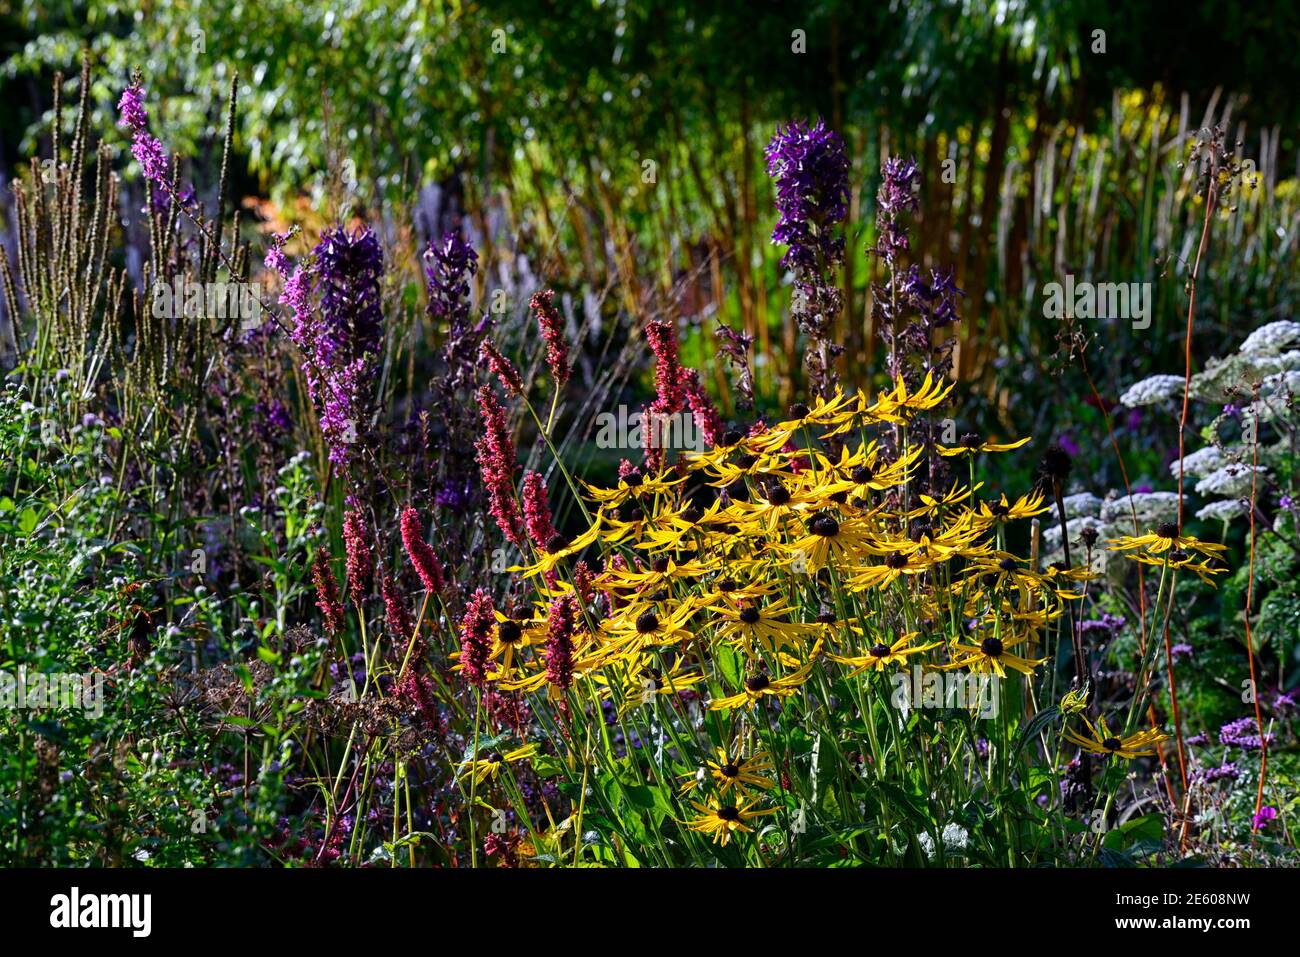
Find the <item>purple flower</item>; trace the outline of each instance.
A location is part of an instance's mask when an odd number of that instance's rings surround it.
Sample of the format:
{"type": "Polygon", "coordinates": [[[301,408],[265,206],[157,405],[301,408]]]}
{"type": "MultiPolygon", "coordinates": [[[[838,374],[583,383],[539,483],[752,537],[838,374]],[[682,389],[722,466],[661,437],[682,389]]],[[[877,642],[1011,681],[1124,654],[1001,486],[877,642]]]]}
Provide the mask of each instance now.
{"type": "Polygon", "coordinates": [[[1193,647],[1189,644],[1185,643],[1179,643],[1172,646],[1170,650],[1170,654],[1175,661],[1191,657],[1194,653],[1193,647]]]}
{"type": "Polygon", "coordinates": [[[1253,826],[1257,830],[1263,827],[1271,821],[1276,819],[1278,815],[1277,809],[1270,806],[1263,806],[1258,813],[1253,816],[1253,826]]]}
{"type": "Polygon", "coordinates": [[[882,165],[882,182],[877,194],[877,253],[891,265],[910,247],[906,230],[899,222],[901,214],[919,210],[919,201],[915,189],[915,180],[918,168],[914,158],[888,157],[882,165]]]}
{"type": "Polygon", "coordinates": [[[781,264],[795,274],[796,298],[791,310],[797,326],[809,339],[805,351],[810,391],[827,397],[835,385],[834,360],[844,349],[829,340],[842,304],[842,294],[833,274],[844,257],[844,241],[835,228],[846,216],[849,196],[848,179],[849,165],[842,139],[819,119],[811,128],[797,121],[778,129],[766,149],[769,175],[776,184],[779,219],[771,241],[788,247],[781,264]]]}
{"type": "Polygon", "coordinates": [[[836,237],[833,227],[846,217],[849,197],[848,177],[849,165],[842,139],[820,119],[812,126],[796,121],[777,129],[765,152],[769,176],[776,182],[779,219],[771,240],[788,248],[781,265],[792,270],[806,269],[819,272],[826,266],[840,263],[843,257],[844,240],[836,237]]]}
{"type": "Polygon", "coordinates": [[[1222,765],[1216,768],[1207,768],[1201,772],[1201,777],[1204,782],[1209,783],[1222,779],[1237,780],[1240,775],[1240,771],[1234,763],[1225,761],[1222,765]]]}
{"type": "Polygon", "coordinates": [[[1058,442],[1059,446],[1068,454],[1072,457],[1078,457],[1082,451],[1069,434],[1064,434],[1059,437],[1058,442]]]}
{"type": "MultiPolygon", "coordinates": [[[[1235,746],[1245,750],[1259,750],[1261,746],[1258,726],[1255,720],[1249,717],[1243,717],[1222,726],[1219,733],[1220,742],[1225,745],[1235,746]]],[[[1264,743],[1272,743],[1274,736],[1271,732],[1264,735],[1264,743]]]]}
{"type": "Polygon", "coordinates": [[[428,299],[427,313],[434,322],[445,322],[454,330],[464,329],[469,317],[470,280],[478,270],[477,253],[458,231],[447,232],[436,246],[431,239],[425,255],[428,299]]]}
{"type": "Polygon", "coordinates": [[[165,149],[159,140],[147,132],[141,131],[134,136],[131,148],[132,154],[141,167],[144,176],[154,184],[163,185],[167,183],[167,157],[165,149]]]}
{"type": "MultiPolygon", "coordinates": [[[[383,320],[380,289],[384,259],[378,239],[370,228],[360,228],[349,234],[341,227],[325,232],[313,252],[314,262],[309,268],[299,265],[285,281],[280,301],[294,311],[295,323],[290,335],[303,354],[305,376],[329,449],[329,460],[337,465],[351,461],[359,431],[370,412],[372,384],[377,373],[383,335],[383,320]],[[311,299],[319,294],[320,311],[312,309],[311,299]]],[[[267,255],[272,265],[282,269],[288,264],[284,255],[267,255]]]]}
{"type": "Polygon", "coordinates": [[[140,132],[147,128],[148,113],[144,103],[144,90],[141,84],[136,82],[126,88],[118,102],[119,120],[119,125],[140,132]]]}

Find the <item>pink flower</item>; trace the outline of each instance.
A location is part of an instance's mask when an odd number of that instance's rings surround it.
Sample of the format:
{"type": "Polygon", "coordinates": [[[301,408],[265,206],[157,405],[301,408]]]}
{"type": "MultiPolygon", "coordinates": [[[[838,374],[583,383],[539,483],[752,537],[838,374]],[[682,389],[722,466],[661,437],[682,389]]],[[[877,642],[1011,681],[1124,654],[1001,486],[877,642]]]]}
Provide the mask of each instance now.
{"type": "Polygon", "coordinates": [[[522,394],[524,388],[522,379],[518,371],[508,358],[489,340],[485,340],[480,344],[479,360],[487,365],[491,372],[497,376],[503,387],[508,393],[516,395],[522,394]]]}
{"type": "Polygon", "coordinates": [[[536,314],[543,338],[547,345],[547,362],[558,389],[562,388],[567,382],[570,376],[568,344],[564,338],[563,319],[553,303],[554,294],[553,290],[541,290],[530,299],[530,307],[536,314]]]}
{"type": "Polygon", "coordinates": [[[676,331],[671,322],[657,320],[646,324],[646,337],[656,358],[655,378],[657,397],[652,406],[653,410],[666,415],[680,411],[683,406],[683,370],[680,364],[676,331]]]}
{"type": "Polygon", "coordinates": [[[391,576],[385,574],[381,579],[381,592],[385,607],[387,627],[392,637],[409,640],[413,633],[413,626],[404,600],[391,576]]]}
{"type": "Polygon", "coordinates": [[[461,650],[460,663],[464,674],[473,683],[480,684],[484,682],[492,645],[491,630],[495,621],[493,601],[488,593],[479,587],[470,598],[461,625],[461,650]]]}
{"type": "Polygon", "coordinates": [[[547,681],[562,689],[567,689],[572,682],[573,656],[573,636],[575,628],[577,611],[576,602],[572,594],[565,594],[551,603],[548,618],[548,637],[546,645],[547,681]]]}
{"type": "Polygon", "coordinates": [[[515,496],[514,477],[516,466],[514,445],[506,423],[504,411],[490,389],[485,386],[479,388],[478,397],[485,435],[476,443],[477,457],[484,486],[488,490],[489,509],[506,539],[522,550],[524,546],[524,522],[515,496]]]}
{"type": "Polygon", "coordinates": [[[400,524],[401,535],[404,547],[425,588],[432,593],[441,592],[445,584],[445,577],[443,569],[432,547],[424,541],[421,521],[415,508],[407,507],[401,515],[400,524]]]}
{"type": "Polygon", "coordinates": [[[343,529],[346,557],[346,567],[349,597],[360,608],[366,593],[366,587],[373,570],[373,559],[369,544],[369,534],[363,514],[357,509],[349,509],[345,514],[343,529]]]}
{"type": "Polygon", "coordinates": [[[524,518],[529,537],[537,547],[549,552],[559,550],[554,546],[562,544],[562,539],[554,526],[547,498],[547,490],[542,474],[529,470],[524,476],[522,493],[524,518]]]}
{"type": "Polygon", "coordinates": [[[702,384],[699,372],[689,369],[685,383],[685,394],[696,424],[708,446],[712,447],[718,445],[724,430],[723,424],[710,397],[702,384]]]}
{"type": "Polygon", "coordinates": [[[323,548],[317,552],[313,562],[312,573],[317,595],[317,605],[324,617],[325,629],[332,635],[336,634],[343,628],[344,610],[339,598],[338,583],[331,566],[328,554],[323,548]]]}

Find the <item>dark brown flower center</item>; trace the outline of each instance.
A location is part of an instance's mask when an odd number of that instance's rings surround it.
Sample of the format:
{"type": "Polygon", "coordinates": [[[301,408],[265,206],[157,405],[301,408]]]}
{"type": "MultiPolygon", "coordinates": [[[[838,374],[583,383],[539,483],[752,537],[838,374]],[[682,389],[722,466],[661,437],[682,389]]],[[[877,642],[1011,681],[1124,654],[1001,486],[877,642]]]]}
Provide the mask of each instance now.
{"type": "Polygon", "coordinates": [[[879,658],[883,658],[887,656],[891,653],[891,649],[889,645],[882,643],[878,643],[870,648],[870,654],[874,657],[879,658]]]}
{"type": "Polygon", "coordinates": [[[519,624],[512,620],[507,620],[500,623],[498,627],[498,638],[504,644],[513,644],[519,641],[522,636],[522,630],[519,624]]]}
{"type": "Polygon", "coordinates": [[[987,637],[981,644],[981,651],[987,656],[993,658],[1001,656],[1004,649],[1002,641],[995,637],[987,637]]]}
{"type": "Polygon", "coordinates": [[[1121,740],[1113,736],[1104,739],[1103,747],[1112,752],[1119,750],[1122,744],[1121,740]]]}
{"type": "Polygon", "coordinates": [[[1005,572],[1014,572],[1017,568],[1017,562],[1011,558],[1007,558],[1000,561],[998,567],[1005,572]]]}
{"type": "Polygon", "coordinates": [[[567,545],[568,541],[564,535],[557,533],[549,539],[547,543],[546,550],[550,553],[555,553],[564,549],[567,545]]]}
{"type": "Polygon", "coordinates": [[[814,519],[811,524],[811,529],[814,534],[824,537],[833,537],[837,535],[840,527],[838,522],[832,517],[828,515],[821,515],[814,519]]]}
{"type": "Polygon", "coordinates": [[[851,474],[852,481],[858,484],[864,484],[872,480],[874,476],[874,471],[872,467],[868,465],[864,465],[854,468],[851,474]]]}
{"type": "Polygon", "coordinates": [[[1170,540],[1177,538],[1179,534],[1179,526],[1175,523],[1167,523],[1159,524],[1155,534],[1160,538],[1170,540]]]}
{"type": "Polygon", "coordinates": [[[739,612],[739,619],[746,624],[756,624],[760,619],[760,613],[758,609],[754,607],[746,607],[739,612]]]}
{"type": "Polygon", "coordinates": [[[669,558],[666,556],[661,556],[654,559],[652,567],[655,572],[661,574],[667,571],[669,567],[669,558]]]}
{"type": "Polygon", "coordinates": [[[810,414],[810,408],[804,403],[795,402],[788,408],[789,416],[793,419],[802,419],[806,417],[810,414]]]}
{"type": "Polygon", "coordinates": [[[725,805],[718,808],[717,815],[721,820],[729,822],[737,821],[741,818],[738,810],[735,806],[725,805]]]}
{"type": "Polygon", "coordinates": [[[746,680],[746,688],[752,692],[759,692],[769,687],[770,683],[770,679],[766,673],[758,673],[746,680]]]}
{"type": "Polygon", "coordinates": [[[720,768],[720,771],[723,776],[730,778],[734,778],[738,776],[741,770],[733,763],[727,763],[720,768]]]}
{"type": "Polygon", "coordinates": [[[907,567],[908,561],[908,557],[900,552],[894,552],[886,558],[885,563],[888,568],[896,570],[907,567]]]}
{"type": "Polygon", "coordinates": [[[775,506],[787,505],[791,499],[791,494],[784,486],[779,483],[773,483],[766,489],[766,497],[769,503],[775,506]]]}
{"type": "Polygon", "coordinates": [[[647,611],[640,615],[636,620],[636,629],[639,634],[647,634],[655,632],[659,627],[659,621],[654,612],[647,611]]]}

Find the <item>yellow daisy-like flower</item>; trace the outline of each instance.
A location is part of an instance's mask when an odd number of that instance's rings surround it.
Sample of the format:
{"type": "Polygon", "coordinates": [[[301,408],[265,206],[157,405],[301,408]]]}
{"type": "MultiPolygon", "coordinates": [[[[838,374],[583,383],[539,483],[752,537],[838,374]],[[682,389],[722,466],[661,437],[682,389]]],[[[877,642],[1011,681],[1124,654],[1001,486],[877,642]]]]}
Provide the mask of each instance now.
{"type": "Polygon", "coordinates": [[[828,659],[853,667],[847,677],[854,677],[868,670],[880,672],[893,665],[905,666],[909,655],[922,654],[942,644],[938,641],[922,645],[912,645],[919,636],[919,632],[907,632],[890,645],[882,641],[871,646],[866,655],[856,656],[840,656],[828,653],[828,659]]]}
{"type": "Polygon", "coordinates": [[[684,476],[677,476],[674,470],[669,469],[656,476],[647,476],[633,475],[619,481],[615,489],[603,489],[583,482],[586,492],[592,500],[604,505],[619,506],[629,499],[644,496],[648,498],[669,492],[677,485],[686,480],[684,476]]]}
{"type": "Polygon", "coordinates": [[[690,830],[710,835],[715,844],[725,846],[735,832],[749,832],[753,830],[749,825],[754,819],[777,812],[777,807],[759,811],[752,810],[752,802],[740,805],[724,803],[716,799],[707,804],[691,801],[692,805],[700,812],[700,817],[683,822],[690,830]]]}
{"type": "Polygon", "coordinates": [[[1212,576],[1225,573],[1228,569],[1224,567],[1210,565],[1210,558],[1197,562],[1192,553],[1179,549],[1172,549],[1162,555],[1137,552],[1131,557],[1144,564],[1155,566],[1164,566],[1167,561],[1170,569],[1190,571],[1195,574],[1204,582],[1217,588],[1212,576]]]}
{"type": "Polygon", "coordinates": [[[1227,550],[1225,545],[1201,541],[1194,536],[1183,535],[1177,523],[1163,523],[1154,531],[1141,536],[1121,536],[1110,540],[1107,546],[1109,550],[1122,551],[1143,551],[1148,554],[1159,555],[1172,551],[1179,551],[1187,553],[1199,553],[1209,558],[1217,557],[1227,550]]]}
{"type": "Polygon", "coordinates": [[[806,523],[808,534],[789,544],[790,553],[804,563],[808,572],[815,573],[829,564],[842,564],[861,548],[868,531],[860,522],[838,519],[828,512],[821,512],[806,523]]]}
{"type": "Polygon", "coordinates": [[[1129,760],[1144,756],[1154,756],[1158,754],[1158,745],[1169,737],[1152,727],[1122,738],[1112,733],[1108,726],[1104,716],[1100,717],[1095,727],[1085,715],[1081,716],[1089,732],[1091,737],[1083,737],[1071,729],[1066,729],[1065,734],[1066,738],[1086,751],[1096,754],[1117,756],[1129,760]]]}
{"type": "Polygon", "coordinates": [[[538,549],[538,561],[528,566],[512,566],[506,571],[522,571],[525,579],[553,571],[561,561],[579,552],[598,539],[600,531],[600,521],[594,521],[590,528],[572,540],[550,543],[546,549],[538,549]]]}
{"type": "Polygon", "coordinates": [[[751,657],[755,656],[755,644],[770,653],[775,653],[786,647],[798,647],[802,638],[821,632],[819,625],[794,623],[783,619],[793,611],[787,598],[779,598],[765,605],[750,604],[734,609],[723,606],[721,617],[714,622],[718,625],[715,634],[715,640],[727,640],[740,647],[751,657]]]}
{"type": "MultiPolygon", "coordinates": [[[[745,680],[743,690],[735,695],[714,700],[709,703],[709,710],[722,710],[740,707],[751,708],[765,696],[784,698],[790,696],[807,681],[821,649],[820,639],[815,645],[807,661],[796,670],[780,678],[773,679],[765,669],[758,671],[745,680]]],[[[782,663],[794,662],[789,656],[781,655],[782,663]]]]}
{"type": "Polygon", "coordinates": [[[1001,452],[1011,450],[1022,447],[1031,441],[1030,437],[1007,443],[1003,443],[981,440],[979,436],[972,433],[961,436],[958,446],[948,446],[940,445],[936,446],[941,456],[950,457],[974,455],[978,453],[1001,452]]]}
{"type": "Polygon", "coordinates": [[[930,410],[943,401],[954,388],[953,382],[944,389],[942,379],[936,380],[928,370],[924,379],[915,391],[909,392],[904,377],[898,376],[893,389],[888,393],[880,393],[876,402],[866,410],[867,414],[876,420],[905,425],[912,413],[930,410]]]}
{"type": "Polygon", "coordinates": [[[1030,676],[1036,667],[1044,663],[1046,659],[1029,659],[1012,654],[1008,649],[1020,644],[1025,640],[1024,636],[1001,638],[991,635],[982,640],[979,645],[955,642],[952,649],[953,660],[950,664],[942,666],[942,670],[952,670],[963,667],[977,673],[994,672],[1001,678],[1006,678],[1006,669],[1010,668],[1030,676]]]}
{"type": "MultiPolygon", "coordinates": [[[[742,791],[748,788],[759,790],[769,790],[777,785],[773,779],[767,776],[774,769],[766,752],[757,752],[745,759],[738,751],[731,757],[725,747],[716,747],[716,760],[707,761],[708,774],[717,787],[720,795],[725,796],[732,790],[742,791]]],[[[705,768],[701,768],[699,772],[692,772],[681,776],[684,782],[680,793],[686,793],[698,787],[704,777],[705,768]]]]}
{"type": "Polygon", "coordinates": [[[704,681],[704,676],[700,673],[687,671],[685,660],[680,657],[676,658],[666,672],[656,665],[649,663],[657,659],[644,654],[626,676],[623,687],[624,711],[645,705],[651,705],[658,694],[671,694],[686,690],[704,681]]]}
{"type": "Polygon", "coordinates": [[[523,648],[545,642],[547,625],[546,618],[526,620],[515,620],[496,610],[495,615],[497,622],[489,660],[498,662],[497,671],[487,676],[489,680],[499,680],[510,677],[517,656],[523,648]]]}
{"type": "Polygon", "coordinates": [[[980,502],[973,514],[973,520],[984,528],[1014,520],[1029,518],[1047,511],[1048,507],[1041,492],[1035,490],[1029,494],[1021,496],[1013,503],[1009,502],[1006,495],[1002,494],[998,503],[980,502]]]}
{"type": "Polygon", "coordinates": [[[539,745],[532,743],[505,753],[495,752],[483,759],[462,762],[457,778],[463,779],[472,777],[475,784],[481,784],[489,778],[495,779],[504,765],[511,764],[533,757],[539,752],[539,745]]]}

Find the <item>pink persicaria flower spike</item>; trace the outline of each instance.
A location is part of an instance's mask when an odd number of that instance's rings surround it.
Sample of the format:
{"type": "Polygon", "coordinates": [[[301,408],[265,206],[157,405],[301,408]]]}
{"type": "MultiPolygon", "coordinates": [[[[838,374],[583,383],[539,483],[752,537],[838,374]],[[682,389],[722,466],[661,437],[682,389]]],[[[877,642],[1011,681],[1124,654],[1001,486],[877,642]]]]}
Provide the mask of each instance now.
{"type": "Polygon", "coordinates": [[[573,681],[573,642],[577,613],[576,602],[572,594],[566,594],[552,602],[549,607],[548,624],[548,637],[546,645],[547,681],[561,689],[567,689],[573,681]]]}
{"type": "Polygon", "coordinates": [[[540,291],[531,298],[530,307],[536,315],[541,331],[542,336],[547,345],[547,361],[557,388],[562,388],[567,382],[570,376],[569,347],[564,337],[564,321],[553,302],[554,292],[548,289],[540,291]]]}
{"type": "Polygon", "coordinates": [[[410,639],[413,632],[413,626],[407,610],[406,602],[400,594],[396,584],[392,577],[384,574],[381,579],[381,594],[385,605],[386,623],[389,631],[394,638],[410,639]]]}
{"type": "Polygon", "coordinates": [[[523,382],[519,372],[507,357],[489,340],[485,340],[480,344],[479,361],[486,364],[491,372],[496,375],[505,390],[510,394],[519,395],[523,393],[523,382]]]}
{"type": "Polygon", "coordinates": [[[549,552],[556,550],[555,546],[560,539],[559,533],[555,529],[547,498],[547,488],[541,474],[534,471],[527,471],[524,478],[522,494],[525,525],[530,539],[538,548],[549,552]]]}
{"type": "Polygon", "coordinates": [[[691,369],[686,377],[685,388],[686,399],[692,412],[695,424],[708,447],[718,446],[724,431],[723,424],[710,397],[703,386],[699,373],[691,369]]]}
{"type": "Polygon", "coordinates": [[[415,508],[408,507],[403,511],[400,521],[400,527],[403,544],[409,558],[424,586],[430,593],[438,593],[443,590],[445,583],[444,571],[432,547],[424,540],[421,520],[415,508]]]}
{"type": "Polygon", "coordinates": [[[672,323],[660,319],[646,324],[646,336],[656,360],[655,378],[656,398],[652,408],[663,414],[669,414],[681,410],[684,400],[684,371],[680,364],[676,331],[672,323]]]}
{"type": "Polygon", "coordinates": [[[346,558],[346,568],[349,596],[353,603],[360,607],[367,592],[367,588],[373,569],[373,558],[369,543],[369,533],[364,516],[359,509],[349,509],[345,514],[343,526],[343,534],[346,558]]]}
{"type": "Polygon", "coordinates": [[[486,678],[486,671],[492,648],[492,628],[495,622],[494,608],[491,596],[480,587],[470,596],[461,626],[461,648],[460,663],[462,671],[468,680],[476,684],[482,684],[486,678]]]}
{"type": "Polygon", "coordinates": [[[515,451],[503,410],[490,388],[483,386],[478,391],[479,406],[484,428],[483,437],[476,443],[477,457],[483,484],[488,493],[489,510],[506,539],[522,550],[525,544],[523,519],[515,494],[514,477],[516,469],[515,451]]]}
{"type": "Polygon", "coordinates": [[[323,549],[317,552],[312,567],[313,578],[317,594],[317,605],[323,614],[326,631],[333,636],[342,629],[344,618],[344,609],[340,600],[338,583],[331,566],[327,552],[323,549]]]}

